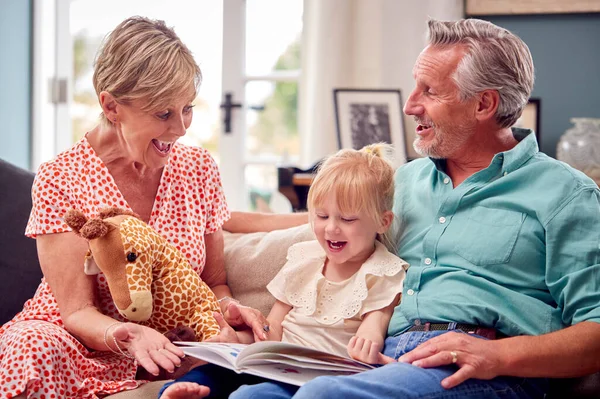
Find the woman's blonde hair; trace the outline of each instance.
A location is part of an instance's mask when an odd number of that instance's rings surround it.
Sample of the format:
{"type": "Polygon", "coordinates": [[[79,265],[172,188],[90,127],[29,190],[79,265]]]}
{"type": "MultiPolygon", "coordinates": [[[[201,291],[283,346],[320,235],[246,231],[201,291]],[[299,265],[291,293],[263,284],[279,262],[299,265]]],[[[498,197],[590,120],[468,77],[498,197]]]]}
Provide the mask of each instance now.
{"type": "MultiPolygon", "coordinates": [[[[377,143],[365,147],[360,150],[344,149],[325,159],[319,167],[316,176],[309,189],[307,204],[310,220],[314,221],[315,209],[323,204],[329,195],[335,195],[337,205],[343,214],[354,214],[363,210],[377,225],[381,222],[386,211],[392,211],[393,206],[394,184],[393,146],[382,143],[377,143]]],[[[383,234],[377,237],[390,251],[395,252],[395,227],[393,222],[391,227],[383,234]]]]}
{"type": "MultiPolygon", "coordinates": [[[[110,33],[105,38],[95,60],[93,83],[97,96],[103,91],[110,93],[118,103],[128,104],[139,99],[143,110],[151,112],[159,112],[175,101],[187,97],[194,99],[202,79],[201,72],[191,53],[171,28],[167,27],[163,21],[136,16],[129,18],[122,22],[110,33]]],[[[102,112],[101,117],[102,123],[109,123],[102,112]]]]}

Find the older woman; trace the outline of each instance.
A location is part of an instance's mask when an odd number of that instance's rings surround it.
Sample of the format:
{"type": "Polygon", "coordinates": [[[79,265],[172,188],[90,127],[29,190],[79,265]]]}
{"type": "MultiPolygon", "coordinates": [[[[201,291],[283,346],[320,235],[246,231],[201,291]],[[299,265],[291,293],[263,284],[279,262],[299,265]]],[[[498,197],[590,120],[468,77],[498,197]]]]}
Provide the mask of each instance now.
{"type": "MultiPolygon", "coordinates": [[[[201,73],[190,52],[173,31],[162,22],[136,17],[125,20],[106,38],[97,58],[93,81],[102,111],[100,123],[71,148],[40,167],[33,188],[33,206],[26,234],[36,240],[44,278],[35,295],[15,318],[0,329],[0,397],[11,397],[22,394],[28,397],[92,397],[99,392],[109,394],[134,387],[142,383],[136,379],[137,364],[155,376],[162,369],[172,373],[181,363],[182,351],[153,329],[124,321],[114,306],[104,277],[84,275],[83,262],[88,243],[69,230],[62,217],[69,208],[77,208],[91,218],[103,207],[116,206],[132,210],[180,249],[221,301],[224,311],[230,301],[223,261],[222,225],[229,217],[217,166],[206,150],[177,143],[192,121],[192,104],[201,79],[201,73]]],[[[252,327],[256,334],[262,334],[264,318],[256,311],[231,305],[225,314],[229,322],[239,321],[252,327]]]]}

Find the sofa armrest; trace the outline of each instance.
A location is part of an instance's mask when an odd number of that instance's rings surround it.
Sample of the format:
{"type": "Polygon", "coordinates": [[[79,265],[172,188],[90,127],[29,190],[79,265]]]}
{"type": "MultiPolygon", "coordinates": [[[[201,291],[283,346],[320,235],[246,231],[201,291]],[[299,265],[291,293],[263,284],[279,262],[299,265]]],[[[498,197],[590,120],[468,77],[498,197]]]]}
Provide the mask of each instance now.
{"type": "Polygon", "coordinates": [[[41,280],[42,274],[39,264],[35,240],[25,237],[24,233],[32,206],[31,195],[31,189],[35,174],[0,160],[0,220],[0,251],[1,255],[0,260],[0,292],[2,292],[2,298],[0,302],[0,325],[11,319],[15,314],[22,310],[23,305],[26,300],[32,297],[41,280]]]}

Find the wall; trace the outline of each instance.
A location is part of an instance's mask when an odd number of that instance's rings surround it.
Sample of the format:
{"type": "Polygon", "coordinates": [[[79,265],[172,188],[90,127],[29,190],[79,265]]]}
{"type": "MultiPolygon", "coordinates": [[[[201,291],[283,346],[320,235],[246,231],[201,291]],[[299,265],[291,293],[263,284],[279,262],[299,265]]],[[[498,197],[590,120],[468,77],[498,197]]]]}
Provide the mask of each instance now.
{"type": "Polygon", "coordinates": [[[489,21],[506,28],[518,35],[527,43],[531,51],[536,69],[536,81],[532,97],[541,97],[541,150],[551,156],[555,156],[558,139],[571,126],[570,117],[600,117],[600,14],[570,14],[568,15],[538,15],[485,17],[489,21]]]}
{"type": "Polygon", "coordinates": [[[24,168],[29,168],[30,164],[31,130],[31,107],[30,103],[31,91],[31,32],[32,0],[0,0],[0,54],[0,120],[2,124],[0,131],[0,158],[24,168]]]}
{"type": "MultiPolygon", "coordinates": [[[[456,19],[464,16],[462,0],[304,0],[304,24],[302,56],[302,80],[299,92],[299,128],[303,135],[301,166],[305,168],[338,149],[337,135],[333,105],[333,88],[371,88],[400,89],[404,102],[414,87],[412,72],[414,63],[425,44],[426,22],[429,16],[440,19],[456,19]]],[[[416,125],[413,118],[404,117],[408,157],[417,157],[412,147],[416,125]]]]}
{"type": "MultiPolygon", "coordinates": [[[[381,79],[382,87],[391,88],[400,88],[404,104],[415,86],[412,71],[416,60],[426,44],[427,20],[431,18],[443,20],[455,20],[464,17],[464,0],[404,0],[400,1],[394,0],[383,0],[382,46],[384,50],[382,52],[382,74],[381,79]]],[[[414,150],[412,145],[415,138],[416,123],[413,117],[404,116],[407,154],[409,158],[414,158],[419,156],[414,150]]]]}

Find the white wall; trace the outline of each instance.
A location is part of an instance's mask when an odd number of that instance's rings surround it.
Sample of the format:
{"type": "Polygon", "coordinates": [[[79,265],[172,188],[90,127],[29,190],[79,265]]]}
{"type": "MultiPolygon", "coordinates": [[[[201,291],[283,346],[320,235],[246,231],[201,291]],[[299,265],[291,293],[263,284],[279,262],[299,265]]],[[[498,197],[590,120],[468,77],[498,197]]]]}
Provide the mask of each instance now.
{"type": "MultiPolygon", "coordinates": [[[[334,88],[379,88],[400,89],[404,102],[413,88],[412,68],[417,57],[424,47],[426,36],[426,22],[428,18],[454,20],[464,17],[463,0],[305,0],[303,56],[303,80],[301,84],[299,107],[299,128],[303,135],[302,166],[306,167],[338,149],[332,93],[334,88]]],[[[405,118],[409,157],[416,157],[412,145],[416,125],[411,118],[405,118]]]]}

